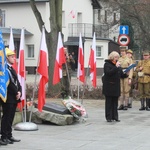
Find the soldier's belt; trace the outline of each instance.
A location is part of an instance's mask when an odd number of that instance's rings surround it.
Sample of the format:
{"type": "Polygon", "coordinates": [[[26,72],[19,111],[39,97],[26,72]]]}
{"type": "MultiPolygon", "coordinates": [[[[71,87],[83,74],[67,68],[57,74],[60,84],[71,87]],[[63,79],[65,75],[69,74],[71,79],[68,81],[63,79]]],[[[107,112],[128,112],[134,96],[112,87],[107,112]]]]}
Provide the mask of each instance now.
{"type": "Polygon", "coordinates": [[[149,76],[150,76],[150,74],[144,73],[144,75],[149,76]]]}

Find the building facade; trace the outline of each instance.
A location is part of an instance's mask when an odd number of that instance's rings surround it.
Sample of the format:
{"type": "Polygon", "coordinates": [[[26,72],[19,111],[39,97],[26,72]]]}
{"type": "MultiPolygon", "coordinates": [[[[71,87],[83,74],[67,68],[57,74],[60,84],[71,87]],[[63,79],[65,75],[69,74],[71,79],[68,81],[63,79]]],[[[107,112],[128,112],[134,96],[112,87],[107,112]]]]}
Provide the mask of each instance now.
{"type": "MultiPolygon", "coordinates": [[[[102,69],[104,61],[107,57],[109,52],[113,50],[118,50],[118,46],[116,42],[109,38],[109,31],[105,25],[98,23],[98,17],[96,12],[99,12],[102,8],[98,0],[75,0],[77,1],[69,0],[63,0],[62,21],[62,31],[64,35],[64,46],[68,47],[69,51],[70,52],[74,51],[77,57],[78,56],[79,36],[81,32],[83,40],[83,45],[85,60],[85,69],[88,68],[88,61],[90,52],[90,48],[92,44],[92,39],[94,31],[96,34],[96,51],[97,69],[100,74],[102,73],[102,69]]],[[[30,74],[34,74],[37,64],[40,44],[41,34],[35,17],[33,13],[30,5],[29,0],[0,0],[0,28],[2,31],[5,45],[9,45],[10,28],[12,26],[15,45],[15,49],[17,52],[17,56],[19,53],[20,37],[21,29],[25,27],[25,63],[26,69],[30,74]]],[[[45,22],[45,26],[48,31],[50,31],[49,14],[49,0],[36,0],[36,5],[42,16],[43,21],[45,22]]]]}

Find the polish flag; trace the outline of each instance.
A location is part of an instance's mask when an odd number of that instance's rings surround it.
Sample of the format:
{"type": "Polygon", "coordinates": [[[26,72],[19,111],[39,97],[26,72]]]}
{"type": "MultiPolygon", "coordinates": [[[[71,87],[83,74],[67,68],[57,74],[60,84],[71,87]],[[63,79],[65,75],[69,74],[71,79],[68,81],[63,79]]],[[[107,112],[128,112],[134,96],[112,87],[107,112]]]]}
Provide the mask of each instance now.
{"type": "Polygon", "coordinates": [[[96,79],[96,44],[95,33],[94,33],[92,45],[91,50],[89,61],[90,75],[90,79],[92,82],[93,87],[96,87],[97,84],[96,79]]]}
{"type": "Polygon", "coordinates": [[[46,95],[45,91],[45,87],[48,82],[49,79],[48,74],[48,52],[47,48],[45,35],[45,31],[44,26],[42,30],[41,44],[39,56],[39,63],[37,69],[37,71],[40,75],[40,79],[38,93],[38,110],[41,112],[43,108],[43,107],[45,104],[45,95],[46,95]]]}
{"type": "Polygon", "coordinates": [[[80,81],[84,83],[85,78],[84,71],[84,56],[83,52],[82,39],[81,34],[80,32],[79,43],[78,57],[78,64],[77,77],[80,81]]]}
{"type": "Polygon", "coordinates": [[[21,31],[21,32],[20,47],[18,63],[18,78],[20,83],[22,87],[22,92],[21,103],[18,103],[18,107],[21,111],[22,109],[25,105],[26,96],[25,87],[26,72],[24,60],[24,27],[21,31]]]}
{"type": "Polygon", "coordinates": [[[62,42],[61,34],[59,31],[58,38],[57,48],[56,57],[54,69],[53,80],[53,85],[54,85],[60,82],[60,80],[62,77],[62,66],[65,62],[66,64],[66,61],[64,49],[62,42]]]}
{"type": "MultiPolygon", "coordinates": [[[[9,45],[9,49],[15,52],[16,53],[14,44],[14,40],[13,35],[12,28],[10,28],[10,36],[9,45]]],[[[13,65],[12,66],[16,72],[18,71],[17,68],[16,55],[15,56],[15,61],[13,65]]]]}
{"type": "Polygon", "coordinates": [[[75,11],[73,10],[71,10],[69,14],[69,16],[70,14],[73,19],[75,18],[75,11]]]}

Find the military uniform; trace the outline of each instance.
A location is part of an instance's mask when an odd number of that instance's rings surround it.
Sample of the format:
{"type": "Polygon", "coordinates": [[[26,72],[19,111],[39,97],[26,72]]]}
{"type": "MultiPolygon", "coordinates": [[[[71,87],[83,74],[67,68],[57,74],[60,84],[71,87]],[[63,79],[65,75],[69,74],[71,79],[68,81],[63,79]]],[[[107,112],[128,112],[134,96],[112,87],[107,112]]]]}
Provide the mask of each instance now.
{"type": "MultiPolygon", "coordinates": [[[[120,101],[120,108],[119,106],[118,110],[127,110],[128,108],[128,104],[129,92],[131,88],[132,87],[128,84],[128,80],[131,79],[132,79],[133,74],[133,70],[132,68],[129,72],[129,73],[128,77],[124,78],[122,78],[120,84],[121,82],[121,95],[119,99],[120,101]]],[[[133,59],[128,58],[125,54],[125,56],[120,57],[118,61],[120,62],[121,66],[122,69],[126,69],[128,67],[133,63],[132,60],[133,59]]]]}
{"type": "Polygon", "coordinates": [[[66,96],[70,95],[70,85],[71,79],[72,69],[71,64],[76,62],[74,60],[73,58],[68,58],[70,57],[66,58],[66,64],[63,64],[62,67],[62,74],[63,76],[61,84],[62,83],[61,87],[62,85],[62,93],[63,97],[68,97],[66,96]]]}
{"type": "MultiPolygon", "coordinates": [[[[144,60],[142,60],[138,62],[138,64],[136,68],[136,70],[138,74],[138,88],[140,96],[141,106],[142,107],[138,110],[149,110],[150,96],[149,88],[150,78],[150,60],[148,59],[144,60]],[[146,101],[146,109],[145,106],[145,99],[146,101]],[[140,67],[142,67],[142,70],[140,70],[140,67]]],[[[143,55],[147,55],[148,57],[149,53],[148,52],[144,52],[143,55]]]]}
{"type": "MultiPolygon", "coordinates": [[[[135,89],[135,85],[137,80],[137,73],[133,67],[132,71],[133,69],[133,74],[131,83],[131,87],[129,93],[129,99],[128,104],[128,108],[132,108],[133,94],[133,89],[135,89]]],[[[134,63],[136,63],[134,60],[133,55],[133,51],[130,49],[128,49],[127,52],[127,56],[132,59],[132,63],[136,64],[134,63]]]]}

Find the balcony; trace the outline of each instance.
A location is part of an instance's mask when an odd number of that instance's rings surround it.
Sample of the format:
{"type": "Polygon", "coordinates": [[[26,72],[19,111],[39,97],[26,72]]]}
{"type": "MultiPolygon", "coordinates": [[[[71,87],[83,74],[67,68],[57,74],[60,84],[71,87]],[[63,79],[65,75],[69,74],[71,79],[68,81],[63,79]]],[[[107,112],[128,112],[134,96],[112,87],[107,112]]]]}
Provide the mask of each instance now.
{"type": "Polygon", "coordinates": [[[99,38],[109,38],[109,26],[107,25],[97,25],[82,23],[73,23],[69,24],[69,37],[78,37],[81,32],[83,38],[84,37],[89,37],[89,38],[93,37],[93,33],[95,32],[96,33],[96,37],[99,38]]]}

